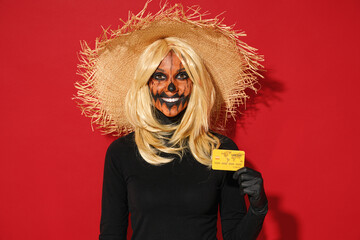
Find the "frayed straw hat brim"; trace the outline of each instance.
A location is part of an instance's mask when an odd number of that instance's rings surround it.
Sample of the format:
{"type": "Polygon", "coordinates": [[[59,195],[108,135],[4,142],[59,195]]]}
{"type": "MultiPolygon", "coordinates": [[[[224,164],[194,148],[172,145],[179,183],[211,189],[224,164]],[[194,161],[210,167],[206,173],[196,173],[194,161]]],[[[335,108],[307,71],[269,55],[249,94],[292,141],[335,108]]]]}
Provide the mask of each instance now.
{"type": "Polygon", "coordinates": [[[255,50],[238,39],[246,34],[237,32],[230,27],[224,25],[218,18],[210,19],[204,19],[203,14],[199,13],[199,8],[190,8],[185,12],[180,4],[171,7],[165,6],[156,14],[149,13],[145,16],[146,6],[138,15],[131,14],[122,27],[114,31],[105,30],[103,37],[96,40],[96,46],[93,50],[83,41],[79,68],[84,80],[75,84],[78,91],[76,98],[84,114],[92,119],[92,123],[96,124],[104,133],[118,136],[134,130],[132,126],[126,119],[124,105],[125,97],[134,78],[135,67],[140,56],[147,46],[159,39],[170,37],[176,37],[189,44],[202,59],[218,90],[217,102],[218,106],[213,113],[213,126],[221,126],[228,116],[235,116],[236,108],[245,101],[247,97],[244,91],[247,88],[257,89],[253,85],[257,83],[259,63],[263,58],[255,53],[255,50]]]}

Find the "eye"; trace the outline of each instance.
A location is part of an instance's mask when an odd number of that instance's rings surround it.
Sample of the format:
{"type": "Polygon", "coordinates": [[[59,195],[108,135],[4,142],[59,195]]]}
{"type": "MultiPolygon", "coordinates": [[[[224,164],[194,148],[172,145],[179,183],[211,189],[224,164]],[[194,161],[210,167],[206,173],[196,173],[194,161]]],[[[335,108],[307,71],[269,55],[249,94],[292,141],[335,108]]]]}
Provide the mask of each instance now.
{"type": "Polygon", "coordinates": [[[188,74],[184,71],[183,72],[179,72],[176,76],[176,79],[184,80],[189,78],[188,74]]]}
{"type": "Polygon", "coordinates": [[[158,80],[166,80],[167,78],[165,74],[160,72],[155,72],[152,76],[153,79],[158,80]]]}

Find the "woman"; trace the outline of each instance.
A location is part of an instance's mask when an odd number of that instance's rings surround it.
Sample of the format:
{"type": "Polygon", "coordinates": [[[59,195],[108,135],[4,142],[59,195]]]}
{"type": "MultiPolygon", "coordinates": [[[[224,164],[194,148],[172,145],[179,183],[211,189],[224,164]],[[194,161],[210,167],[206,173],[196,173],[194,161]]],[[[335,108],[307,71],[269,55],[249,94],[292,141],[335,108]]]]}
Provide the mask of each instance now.
{"type": "Polygon", "coordinates": [[[129,212],[131,213],[132,239],[216,239],[216,228],[218,208],[220,213],[224,239],[255,239],[260,231],[267,209],[267,201],[263,187],[261,174],[249,168],[243,168],[235,172],[217,171],[211,169],[211,155],[213,149],[237,149],[236,145],[226,137],[210,131],[209,128],[218,122],[222,102],[228,112],[233,110],[235,104],[242,100],[243,89],[250,86],[256,75],[256,55],[233,47],[233,41],[225,34],[225,30],[215,30],[219,23],[216,19],[209,25],[209,21],[191,22],[180,6],[176,5],[151,16],[142,17],[145,10],[128,21],[138,21],[126,34],[120,29],[117,35],[109,40],[104,41],[95,58],[87,62],[93,71],[84,73],[88,82],[77,85],[81,92],[77,94],[84,103],[89,103],[89,96],[99,102],[91,110],[84,108],[85,114],[106,114],[95,121],[108,131],[120,133],[128,130],[121,121],[116,119],[119,103],[124,103],[127,120],[133,126],[134,132],[118,139],[111,144],[106,155],[104,173],[100,235],[100,240],[126,239],[129,212]],[[131,85],[124,101],[108,97],[121,92],[111,79],[123,70],[124,57],[118,57],[125,53],[131,55],[137,65],[127,63],[127,70],[132,65],[135,70],[130,78],[131,85]],[[203,42],[196,44],[189,39],[202,35],[203,42]],[[250,207],[247,211],[243,194],[249,195],[250,207]],[[233,85],[235,90],[242,93],[234,96],[234,91],[229,91],[233,85]],[[211,46],[207,49],[201,46],[207,43],[211,46]],[[145,18],[147,23],[138,25],[145,18]],[[236,67],[229,67],[229,62],[233,63],[236,67]],[[222,62],[217,59],[221,54],[222,62]],[[138,56],[133,52],[140,52],[138,56]],[[219,36],[223,39],[220,43],[219,36]]]}

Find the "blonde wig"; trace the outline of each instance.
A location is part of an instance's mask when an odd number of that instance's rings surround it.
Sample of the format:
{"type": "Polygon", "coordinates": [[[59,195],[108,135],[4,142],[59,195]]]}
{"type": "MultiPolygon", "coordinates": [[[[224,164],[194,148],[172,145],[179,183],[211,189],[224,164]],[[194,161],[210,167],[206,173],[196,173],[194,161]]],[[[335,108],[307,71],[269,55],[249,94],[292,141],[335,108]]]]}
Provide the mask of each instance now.
{"type": "Polygon", "coordinates": [[[213,149],[219,147],[220,143],[218,138],[209,132],[210,116],[216,97],[216,90],[213,81],[202,60],[188,44],[175,37],[167,37],[156,41],[149,45],[141,55],[136,66],[134,80],[126,96],[125,103],[126,114],[129,122],[134,125],[135,133],[135,140],[140,153],[144,160],[153,165],[159,165],[171,162],[173,158],[168,158],[160,153],[174,154],[182,156],[185,150],[189,150],[197,161],[204,165],[211,166],[211,161],[210,157],[213,149]],[[148,81],[161,62],[170,51],[173,51],[179,58],[193,83],[193,87],[188,105],[182,118],[179,123],[166,125],[159,122],[155,115],[155,108],[152,102],[152,97],[148,85],[148,81]]]}

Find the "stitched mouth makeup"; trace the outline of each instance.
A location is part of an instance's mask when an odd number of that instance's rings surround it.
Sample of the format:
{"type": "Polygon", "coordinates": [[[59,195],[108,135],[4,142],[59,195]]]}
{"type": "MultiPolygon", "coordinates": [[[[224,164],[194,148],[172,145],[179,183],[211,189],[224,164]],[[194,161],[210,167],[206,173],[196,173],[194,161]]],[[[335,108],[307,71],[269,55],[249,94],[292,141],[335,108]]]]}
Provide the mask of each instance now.
{"type": "Polygon", "coordinates": [[[164,92],[160,93],[162,94],[152,94],[152,96],[155,102],[155,104],[158,100],[162,106],[164,104],[167,106],[169,113],[173,107],[174,106],[178,107],[176,108],[178,109],[187,104],[189,100],[190,96],[190,95],[185,96],[183,93],[180,97],[178,93],[177,93],[170,97],[164,92]]]}
{"type": "Polygon", "coordinates": [[[154,106],[165,115],[169,117],[173,117],[177,115],[185,109],[189,101],[192,89],[193,84],[181,62],[181,61],[173,51],[170,51],[166,57],[162,61],[156,70],[153,74],[148,83],[153,100],[154,106]]]}

